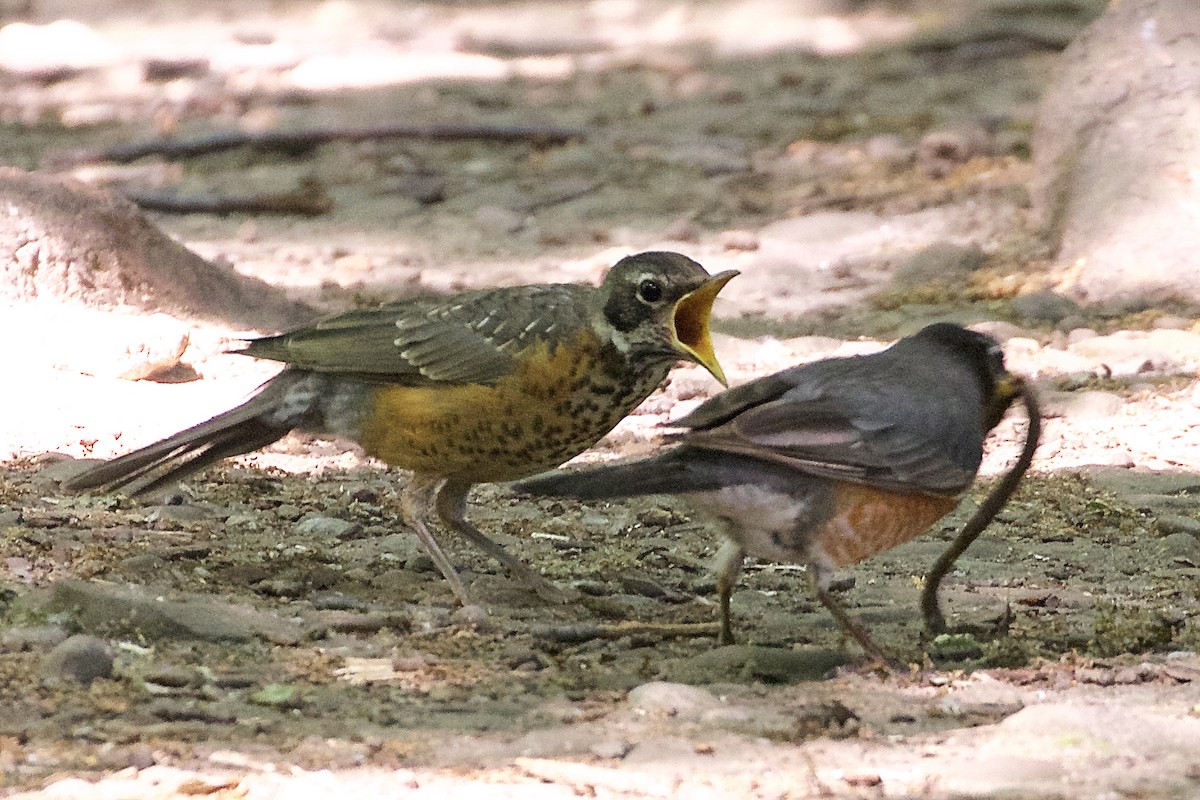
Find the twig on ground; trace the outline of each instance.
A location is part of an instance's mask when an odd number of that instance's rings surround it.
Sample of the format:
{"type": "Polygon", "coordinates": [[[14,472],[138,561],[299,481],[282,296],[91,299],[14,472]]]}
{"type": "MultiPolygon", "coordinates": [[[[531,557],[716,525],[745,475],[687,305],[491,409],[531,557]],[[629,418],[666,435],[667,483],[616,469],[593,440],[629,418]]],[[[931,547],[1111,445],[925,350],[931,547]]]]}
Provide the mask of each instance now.
{"type": "Polygon", "coordinates": [[[540,628],[535,631],[536,637],[562,644],[575,644],[597,639],[614,640],[630,636],[652,636],[660,638],[685,638],[705,636],[717,636],[720,632],[720,624],[716,622],[706,623],[692,623],[662,624],[627,621],[610,624],[581,624],[540,628]]]}
{"type": "Polygon", "coordinates": [[[353,142],[397,138],[423,139],[437,141],[483,140],[501,142],[520,142],[544,146],[585,139],[588,135],[584,129],[553,126],[473,124],[425,125],[392,124],[358,128],[316,128],[287,131],[243,132],[223,132],[191,139],[160,139],[135,142],[77,155],[81,162],[105,161],[127,163],[148,156],[156,155],[168,159],[180,159],[222,152],[241,147],[250,147],[261,152],[280,153],[293,156],[303,154],[322,144],[337,141],[353,142]]]}
{"type": "Polygon", "coordinates": [[[173,192],[124,190],[123,194],[141,208],[160,212],[181,214],[200,213],[225,214],[232,213],[319,216],[330,212],[334,206],[333,200],[325,190],[323,185],[314,180],[305,180],[294,190],[278,193],[263,192],[246,195],[223,196],[217,195],[182,196],[173,192]]]}

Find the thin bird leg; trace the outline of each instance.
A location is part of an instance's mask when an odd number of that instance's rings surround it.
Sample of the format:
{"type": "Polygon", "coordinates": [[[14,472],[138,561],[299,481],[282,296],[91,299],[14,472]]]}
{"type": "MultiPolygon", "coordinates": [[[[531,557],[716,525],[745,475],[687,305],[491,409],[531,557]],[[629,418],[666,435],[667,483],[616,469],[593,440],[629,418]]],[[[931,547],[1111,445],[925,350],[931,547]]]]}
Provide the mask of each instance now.
{"type": "Polygon", "coordinates": [[[872,659],[885,667],[894,671],[903,671],[904,667],[890,656],[874,642],[865,626],[845,609],[829,590],[828,585],[832,576],[828,569],[814,563],[809,565],[808,571],[812,588],[815,595],[836,620],[842,631],[852,637],[872,659]]]}
{"type": "Polygon", "coordinates": [[[741,546],[730,539],[721,547],[714,560],[717,571],[717,585],[719,601],[720,627],[717,644],[724,645],[735,644],[731,620],[731,595],[741,573],[745,553],[741,546]]]}
{"type": "Polygon", "coordinates": [[[557,587],[540,574],[469,523],[465,517],[467,497],[471,484],[447,480],[437,492],[434,505],[442,523],[503,565],[512,578],[534,592],[545,601],[557,604],[564,604],[578,599],[576,593],[557,587]]]}
{"type": "Polygon", "coordinates": [[[401,502],[402,513],[407,524],[414,529],[421,543],[449,585],[452,592],[461,605],[467,605],[469,600],[466,588],[450,560],[441,548],[430,531],[426,520],[434,504],[435,493],[442,482],[440,478],[414,474],[409,484],[402,493],[401,502]]]}

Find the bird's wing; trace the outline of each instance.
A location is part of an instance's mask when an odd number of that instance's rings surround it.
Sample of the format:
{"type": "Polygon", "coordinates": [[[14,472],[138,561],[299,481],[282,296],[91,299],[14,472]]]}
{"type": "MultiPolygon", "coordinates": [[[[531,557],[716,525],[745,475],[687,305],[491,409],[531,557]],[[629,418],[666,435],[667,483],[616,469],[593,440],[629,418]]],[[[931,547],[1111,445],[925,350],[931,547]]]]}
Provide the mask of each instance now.
{"type": "Polygon", "coordinates": [[[312,371],[353,375],[370,379],[416,385],[435,383],[491,383],[511,370],[515,354],[534,342],[545,341],[550,345],[564,340],[589,323],[586,294],[592,287],[559,284],[510,288],[471,293],[442,301],[412,301],[344,313],[285,334],[251,341],[241,353],[284,362],[312,371]]]}
{"type": "Polygon", "coordinates": [[[950,494],[961,492],[973,479],[983,454],[982,391],[973,377],[947,364],[938,376],[943,386],[928,386],[927,377],[907,371],[909,366],[881,355],[826,361],[794,368],[736,389],[705,404],[678,424],[692,429],[678,438],[695,447],[741,454],[791,466],[809,474],[844,479],[885,489],[950,494]]]}

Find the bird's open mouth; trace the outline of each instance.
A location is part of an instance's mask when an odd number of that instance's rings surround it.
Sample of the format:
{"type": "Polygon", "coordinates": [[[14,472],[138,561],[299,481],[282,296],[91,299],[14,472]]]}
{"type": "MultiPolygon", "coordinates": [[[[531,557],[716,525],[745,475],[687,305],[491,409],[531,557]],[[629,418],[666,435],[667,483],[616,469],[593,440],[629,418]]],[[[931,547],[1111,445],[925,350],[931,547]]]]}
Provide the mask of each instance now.
{"type": "Polygon", "coordinates": [[[715,355],[709,328],[709,320],[713,303],[724,285],[739,273],[734,269],[713,276],[699,287],[681,298],[674,307],[672,325],[674,336],[673,344],[690,359],[703,366],[723,385],[727,385],[723,371],[715,355]]]}

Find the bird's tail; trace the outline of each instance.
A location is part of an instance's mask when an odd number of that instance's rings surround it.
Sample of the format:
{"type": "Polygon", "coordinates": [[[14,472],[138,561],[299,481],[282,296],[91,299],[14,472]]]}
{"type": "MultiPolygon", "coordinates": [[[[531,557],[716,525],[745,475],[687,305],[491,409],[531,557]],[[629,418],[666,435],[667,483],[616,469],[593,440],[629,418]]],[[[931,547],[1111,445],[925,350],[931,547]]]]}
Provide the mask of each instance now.
{"type": "Polygon", "coordinates": [[[681,494],[717,488],[721,485],[719,476],[706,469],[702,456],[694,452],[688,454],[683,447],[649,458],[580,470],[556,470],[517,482],[512,486],[517,492],[533,495],[567,496],[583,500],[607,499],[655,494],[681,494]]]}
{"type": "Polygon", "coordinates": [[[280,439],[298,424],[296,411],[288,405],[296,406],[296,390],[308,376],[286,371],[262,386],[257,394],[241,405],[158,442],[90,468],[64,482],[63,487],[69,490],[86,490],[90,489],[119,490],[131,496],[153,492],[224,458],[253,451],[280,439]]]}

